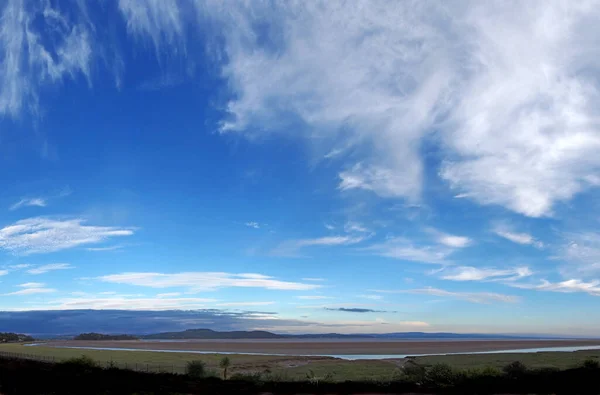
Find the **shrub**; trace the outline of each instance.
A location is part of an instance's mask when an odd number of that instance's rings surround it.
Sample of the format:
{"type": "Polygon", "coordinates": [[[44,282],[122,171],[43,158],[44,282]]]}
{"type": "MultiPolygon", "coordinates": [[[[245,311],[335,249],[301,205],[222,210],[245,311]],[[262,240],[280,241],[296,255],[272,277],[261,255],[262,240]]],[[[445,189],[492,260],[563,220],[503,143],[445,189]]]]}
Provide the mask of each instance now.
{"type": "Polygon", "coordinates": [[[521,377],[522,376],[526,373],[527,369],[525,365],[522,362],[518,361],[514,361],[503,367],[503,371],[508,377],[513,378],[521,377]]]}
{"type": "Polygon", "coordinates": [[[442,387],[447,387],[452,385],[455,383],[457,376],[456,374],[450,365],[442,363],[435,364],[425,372],[425,379],[427,383],[437,386],[442,387]]]}
{"type": "Polygon", "coordinates": [[[582,367],[586,369],[596,369],[600,368],[600,363],[597,359],[589,358],[583,362],[582,367]]]}
{"type": "Polygon", "coordinates": [[[403,366],[402,371],[402,378],[407,381],[419,384],[424,382],[426,373],[425,368],[411,361],[409,361],[403,366]]]}
{"type": "Polygon", "coordinates": [[[255,382],[260,382],[262,378],[262,376],[260,372],[255,372],[253,373],[236,373],[230,376],[229,380],[234,381],[241,381],[252,382],[257,383],[255,382]]]}
{"type": "Polygon", "coordinates": [[[86,355],[81,355],[83,356],[68,359],[62,362],[63,364],[68,365],[76,366],[78,367],[90,369],[99,367],[99,365],[90,357],[86,355]]]}
{"type": "Polygon", "coordinates": [[[191,377],[198,378],[204,378],[208,376],[208,374],[205,363],[203,361],[197,360],[192,360],[194,361],[189,361],[186,366],[186,374],[191,377]]]}

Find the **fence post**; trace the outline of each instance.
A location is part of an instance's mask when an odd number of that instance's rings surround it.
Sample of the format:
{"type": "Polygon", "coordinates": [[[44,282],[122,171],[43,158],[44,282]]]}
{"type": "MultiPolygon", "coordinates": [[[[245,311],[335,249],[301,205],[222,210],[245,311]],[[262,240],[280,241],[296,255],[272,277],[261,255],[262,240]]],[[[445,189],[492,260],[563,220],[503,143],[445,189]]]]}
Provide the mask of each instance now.
{"type": "Polygon", "coordinates": [[[135,366],[135,371],[138,371],[138,365],[136,361],[135,366]]]}
{"type": "Polygon", "coordinates": [[[174,364],[172,364],[172,374],[174,374],[174,364]]]}
{"type": "Polygon", "coordinates": [[[146,365],[146,372],[149,372],[148,366],[148,362],[146,365]]]}

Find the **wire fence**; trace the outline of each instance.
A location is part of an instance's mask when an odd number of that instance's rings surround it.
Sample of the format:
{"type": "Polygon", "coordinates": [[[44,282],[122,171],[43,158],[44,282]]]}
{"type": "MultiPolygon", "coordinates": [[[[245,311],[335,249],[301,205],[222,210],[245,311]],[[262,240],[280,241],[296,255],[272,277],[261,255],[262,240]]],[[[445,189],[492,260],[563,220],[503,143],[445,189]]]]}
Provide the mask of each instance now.
{"type": "MultiPolygon", "coordinates": [[[[113,361],[115,360],[103,361],[93,360],[99,367],[108,368],[114,368],[132,370],[141,372],[164,373],[169,373],[184,374],[186,371],[186,365],[162,363],[155,364],[151,363],[131,362],[113,361]]],[[[7,352],[2,351],[0,354],[0,358],[11,358],[28,360],[32,360],[51,363],[62,362],[73,358],[63,358],[52,356],[7,352]]]]}

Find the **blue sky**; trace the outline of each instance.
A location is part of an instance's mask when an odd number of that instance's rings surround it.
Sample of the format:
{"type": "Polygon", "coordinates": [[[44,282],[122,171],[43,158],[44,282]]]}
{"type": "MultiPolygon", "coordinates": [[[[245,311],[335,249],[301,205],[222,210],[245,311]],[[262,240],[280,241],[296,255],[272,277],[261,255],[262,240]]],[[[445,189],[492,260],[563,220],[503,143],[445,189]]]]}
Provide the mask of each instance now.
{"type": "Polygon", "coordinates": [[[102,2],[5,0],[0,7],[0,207],[0,307],[7,322],[25,311],[56,310],[51,317],[66,319],[77,309],[128,310],[130,315],[171,317],[177,328],[207,326],[216,329],[263,329],[281,332],[361,332],[440,331],[597,335],[600,259],[599,219],[600,149],[597,21],[597,2],[355,2],[231,2],[179,0],[112,1],[102,2]]]}

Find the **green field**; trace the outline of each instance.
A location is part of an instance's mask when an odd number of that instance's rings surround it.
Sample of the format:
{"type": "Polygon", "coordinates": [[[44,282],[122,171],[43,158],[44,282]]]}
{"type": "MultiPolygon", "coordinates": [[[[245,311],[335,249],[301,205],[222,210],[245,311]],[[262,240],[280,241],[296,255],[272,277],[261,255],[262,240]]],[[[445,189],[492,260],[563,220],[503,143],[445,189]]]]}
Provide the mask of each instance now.
{"type": "MultiPolygon", "coordinates": [[[[264,378],[272,378],[276,380],[292,380],[310,378],[336,381],[353,380],[391,380],[399,374],[406,360],[367,360],[351,361],[331,358],[274,356],[231,354],[229,357],[231,361],[230,375],[238,373],[261,373],[264,378]]],[[[166,352],[134,351],[91,350],[58,348],[39,346],[27,347],[21,344],[0,344],[0,353],[4,352],[28,355],[32,358],[60,361],[85,355],[95,360],[102,366],[114,365],[123,368],[155,372],[161,371],[165,372],[184,373],[187,361],[201,360],[218,375],[218,364],[223,355],[215,354],[180,353],[166,352]]],[[[456,355],[416,357],[410,358],[414,362],[425,367],[438,363],[446,363],[457,369],[464,369],[489,366],[500,368],[514,361],[521,361],[530,368],[551,367],[562,369],[578,366],[586,359],[600,359],[600,350],[571,352],[548,352],[525,354],[521,353],[456,355]]]]}

